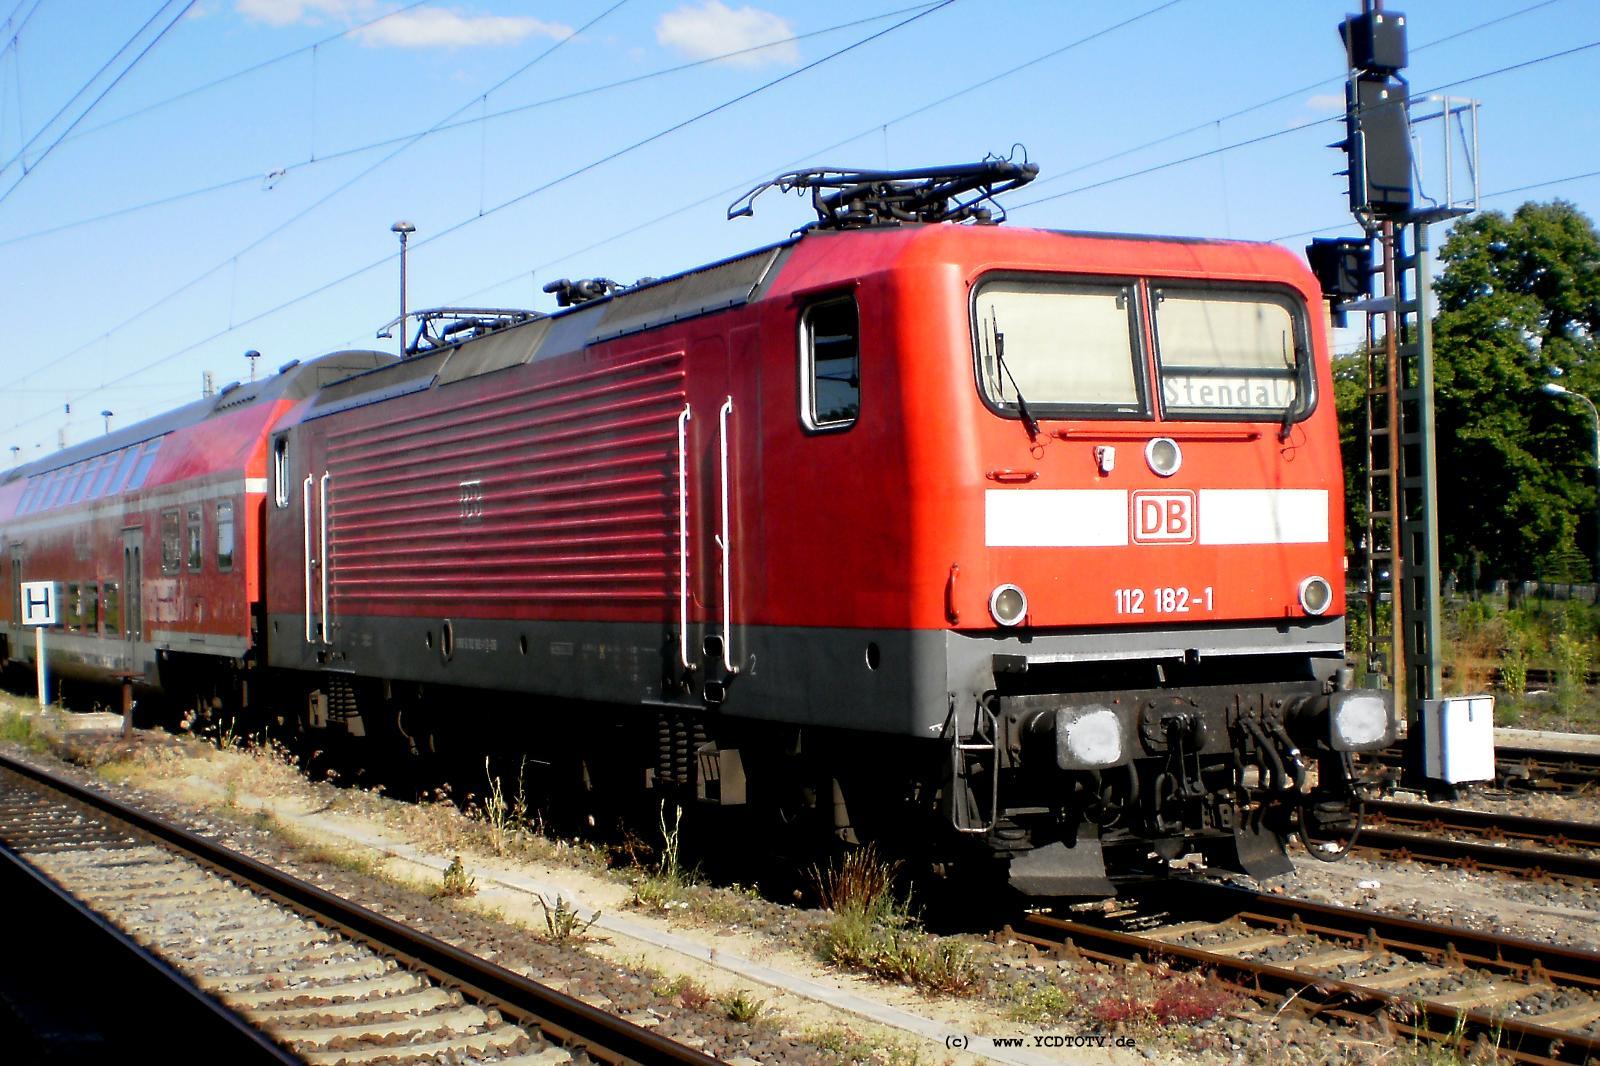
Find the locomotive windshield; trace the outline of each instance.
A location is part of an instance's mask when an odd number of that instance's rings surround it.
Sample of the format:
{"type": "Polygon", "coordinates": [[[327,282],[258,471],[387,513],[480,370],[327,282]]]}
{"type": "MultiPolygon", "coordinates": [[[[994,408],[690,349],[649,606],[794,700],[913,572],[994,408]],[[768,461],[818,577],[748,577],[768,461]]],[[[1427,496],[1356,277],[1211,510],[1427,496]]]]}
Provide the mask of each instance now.
{"type": "Polygon", "coordinates": [[[1151,392],[1159,396],[1161,417],[1255,421],[1286,419],[1303,414],[1309,371],[1304,310],[1292,295],[1268,290],[1136,281],[1087,282],[1079,279],[1010,276],[988,279],[978,288],[973,304],[975,351],[980,388],[989,404],[1003,413],[1020,415],[1019,390],[1024,404],[1048,416],[1151,418],[1151,392]],[[1148,388],[1142,315],[1148,315],[1155,346],[1154,368],[1159,376],[1159,389],[1148,388]]]}
{"type": "Polygon", "coordinates": [[[1090,409],[1099,414],[1140,414],[1144,409],[1138,362],[1136,293],[1133,284],[1084,283],[1075,281],[1006,278],[985,283],[976,295],[975,308],[979,376],[987,399],[1000,408],[1017,409],[1019,388],[1028,405],[1044,409],[1058,407],[1090,409]]]}
{"type": "Polygon", "coordinates": [[[1163,410],[1169,415],[1274,417],[1300,408],[1300,346],[1294,303],[1286,296],[1259,292],[1176,288],[1167,286],[1151,288],[1163,410]]]}

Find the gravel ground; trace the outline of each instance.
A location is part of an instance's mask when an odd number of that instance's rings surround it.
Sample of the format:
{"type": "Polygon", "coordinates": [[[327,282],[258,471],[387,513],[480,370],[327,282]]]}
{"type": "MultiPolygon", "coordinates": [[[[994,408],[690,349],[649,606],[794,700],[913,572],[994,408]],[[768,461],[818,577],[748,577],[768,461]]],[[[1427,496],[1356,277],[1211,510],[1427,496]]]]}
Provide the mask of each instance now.
{"type": "MultiPolygon", "coordinates": [[[[228,771],[216,770],[211,794],[189,792],[184,803],[146,790],[140,801],[176,820],[200,826],[236,848],[565,990],[728,1059],[759,1062],[971,1062],[973,1056],[947,1053],[914,1037],[890,1049],[817,1035],[791,1017],[735,1023],[719,1005],[700,1002],[708,985],[662,977],[660,957],[620,959],[623,948],[594,941],[554,944],[524,928],[399,885],[358,866],[328,859],[324,850],[284,839],[271,827],[216,799],[228,771]]],[[[971,947],[982,978],[977,998],[923,1000],[892,984],[853,980],[850,989],[944,1020],[965,1019],[974,1033],[1089,1034],[1123,1038],[1133,1044],[1132,1057],[1103,1054],[1089,1061],[1328,1062],[1411,1061],[1382,1034],[1331,1028],[1300,1016],[1294,1004],[1258,1006],[1215,988],[1204,976],[1169,973],[1159,967],[1095,966],[1043,958],[1023,944],[980,943],[971,947]]],[[[1316,862],[1296,847],[1297,875],[1274,882],[1270,890],[1476,928],[1506,928],[1529,938],[1590,947],[1600,936],[1600,892],[1381,861],[1316,862]]],[[[707,890],[707,896],[650,913],[677,929],[728,936],[736,949],[802,960],[826,915],[723,890],[707,890]],[[732,895],[736,904],[725,917],[711,905],[732,895]]],[[[354,790],[298,781],[290,787],[332,817],[406,825],[409,807],[354,790]]],[[[1581,817],[1600,803],[1585,797],[1468,795],[1462,805],[1488,804],[1543,817],[1581,817]]],[[[76,758],[88,766],[117,758],[117,739],[85,741],[76,758]]],[[[147,749],[192,750],[193,741],[146,733],[135,742],[147,749]]],[[[1291,959],[1305,947],[1292,941],[1267,950],[1275,957],[1291,959]]],[[[840,1014],[838,1029],[851,1035],[866,1027],[840,1014]]],[[[1052,1061],[1085,1061],[1082,1052],[1056,1052],[1052,1061]]],[[[588,874],[617,884],[590,859],[588,874]]],[[[771,990],[745,982],[761,998],[771,990]]]]}
{"type": "MultiPolygon", "coordinates": [[[[480,915],[459,910],[425,894],[327,862],[307,861],[307,849],[285,842],[273,831],[178,803],[151,791],[112,787],[145,808],[253,858],[265,862],[419,930],[540,981],[726,1061],[803,1064],[838,1062],[838,1057],[826,1049],[786,1035],[772,1022],[743,1023],[730,1020],[725,1010],[695,1004],[693,995],[671,994],[657,974],[627,970],[572,946],[549,943],[521,928],[480,915]]],[[[39,763],[82,782],[104,784],[81,768],[39,755],[39,763]]],[[[97,754],[84,745],[78,748],[77,758],[94,759],[97,754]]],[[[134,743],[167,743],[166,739],[143,737],[134,743]]]]}

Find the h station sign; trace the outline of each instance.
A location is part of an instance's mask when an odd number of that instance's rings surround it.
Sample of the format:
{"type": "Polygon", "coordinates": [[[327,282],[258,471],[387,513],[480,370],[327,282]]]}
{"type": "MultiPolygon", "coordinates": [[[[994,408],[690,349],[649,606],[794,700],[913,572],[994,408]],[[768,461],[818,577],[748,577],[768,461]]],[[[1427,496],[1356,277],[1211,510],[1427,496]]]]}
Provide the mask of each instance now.
{"type": "Polygon", "coordinates": [[[34,581],[20,583],[20,594],[22,614],[22,623],[27,626],[52,626],[58,623],[58,606],[57,583],[48,581],[34,581]]]}
{"type": "Polygon", "coordinates": [[[46,628],[58,623],[58,583],[49,581],[20,582],[21,621],[24,625],[34,627],[35,637],[35,657],[37,674],[39,703],[41,708],[48,706],[49,694],[45,637],[46,628]]]}

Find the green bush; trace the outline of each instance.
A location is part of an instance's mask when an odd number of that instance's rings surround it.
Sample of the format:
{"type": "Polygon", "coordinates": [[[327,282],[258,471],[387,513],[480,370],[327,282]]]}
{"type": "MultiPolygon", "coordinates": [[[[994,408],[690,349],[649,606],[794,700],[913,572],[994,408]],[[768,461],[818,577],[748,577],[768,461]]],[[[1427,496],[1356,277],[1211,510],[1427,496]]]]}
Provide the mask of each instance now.
{"type": "Polygon", "coordinates": [[[1588,640],[1568,632],[1562,632],[1556,637],[1552,649],[1555,661],[1556,677],[1555,690],[1557,706],[1563,714],[1570,715],[1576,710],[1585,692],[1586,679],[1591,657],[1591,648],[1588,640]]]}

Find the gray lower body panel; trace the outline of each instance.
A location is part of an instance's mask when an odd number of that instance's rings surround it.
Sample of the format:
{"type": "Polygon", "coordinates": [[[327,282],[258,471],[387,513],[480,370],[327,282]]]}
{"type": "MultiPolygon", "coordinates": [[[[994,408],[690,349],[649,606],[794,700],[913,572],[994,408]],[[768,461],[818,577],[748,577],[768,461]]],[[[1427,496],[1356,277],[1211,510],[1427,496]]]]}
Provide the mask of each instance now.
{"type": "Polygon", "coordinates": [[[1003,671],[1024,662],[1097,661],[1133,657],[1153,660],[1252,654],[1342,655],[1343,619],[1183,630],[1146,629],[978,634],[941,630],[893,630],[744,626],[733,630],[735,675],[725,674],[718,654],[692,647],[693,671],[682,668],[675,628],[656,623],[546,622],[458,619],[438,620],[352,616],[337,619],[329,646],[305,642],[303,615],[273,615],[268,622],[270,666],[618,704],[708,706],[727,716],[930,738],[941,734],[954,708],[968,731],[976,701],[994,687],[997,657],[1003,671]]]}
{"type": "MultiPolygon", "coordinates": [[[[119,683],[124,676],[132,676],[151,686],[158,685],[157,646],[150,643],[138,643],[52,629],[45,633],[46,666],[54,674],[68,679],[96,683],[119,683]]],[[[9,647],[13,661],[35,666],[35,635],[31,627],[8,627],[9,647]]]]}

